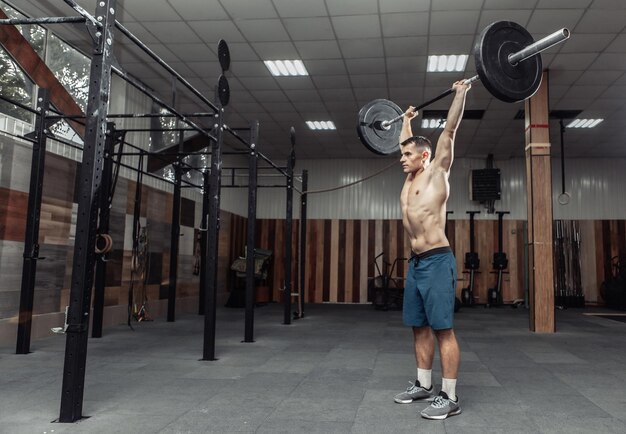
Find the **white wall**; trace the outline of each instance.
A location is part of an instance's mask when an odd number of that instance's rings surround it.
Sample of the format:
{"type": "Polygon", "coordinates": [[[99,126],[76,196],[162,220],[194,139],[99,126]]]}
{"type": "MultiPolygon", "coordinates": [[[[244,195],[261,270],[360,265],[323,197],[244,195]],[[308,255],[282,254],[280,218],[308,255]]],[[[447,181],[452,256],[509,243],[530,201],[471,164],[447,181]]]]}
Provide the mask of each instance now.
{"type": "MultiPolygon", "coordinates": [[[[556,157],[553,161],[553,210],[555,219],[626,219],[626,202],[621,198],[626,189],[626,178],[623,174],[626,168],[626,159],[566,159],[566,189],[572,196],[570,203],[564,206],[558,204],[557,199],[561,191],[561,179],[560,160],[556,157]]],[[[355,186],[327,193],[309,195],[308,218],[315,219],[400,219],[399,195],[405,175],[401,171],[399,164],[395,164],[383,173],[355,186]]],[[[366,177],[386,167],[394,161],[388,158],[358,160],[299,160],[296,169],[296,174],[305,169],[309,171],[309,190],[328,188],[349,183],[366,177]]],[[[501,171],[502,200],[496,201],[495,209],[511,211],[510,219],[526,219],[526,178],[525,160],[521,158],[493,162],[501,171]]],[[[469,170],[485,168],[485,159],[456,159],[450,176],[451,192],[447,210],[454,211],[450,219],[465,219],[467,210],[481,210],[480,204],[469,201],[469,170]]],[[[257,218],[281,218],[285,216],[285,189],[264,189],[258,193],[257,218]]],[[[299,195],[294,193],[294,217],[299,216],[299,195]]],[[[495,219],[496,215],[489,215],[484,212],[475,218],[495,219]]],[[[246,215],[245,207],[239,214],[246,215]]]]}

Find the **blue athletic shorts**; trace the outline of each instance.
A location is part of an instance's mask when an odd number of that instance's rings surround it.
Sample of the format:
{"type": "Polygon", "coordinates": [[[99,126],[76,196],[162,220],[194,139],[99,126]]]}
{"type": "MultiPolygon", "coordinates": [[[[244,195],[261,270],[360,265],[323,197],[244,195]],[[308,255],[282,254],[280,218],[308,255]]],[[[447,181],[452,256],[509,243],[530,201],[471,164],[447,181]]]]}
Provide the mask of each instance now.
{"type": "Polygon", "coordinates": [[[413,253],[409,260],[407,278],[405,284],[403,304],[403,321],[405,325],[416,327],[430,326],[434,330],[453,329],[456,280],[457,274],[455,258],[449,246],[429,250],[418,255],[413,253]]]}

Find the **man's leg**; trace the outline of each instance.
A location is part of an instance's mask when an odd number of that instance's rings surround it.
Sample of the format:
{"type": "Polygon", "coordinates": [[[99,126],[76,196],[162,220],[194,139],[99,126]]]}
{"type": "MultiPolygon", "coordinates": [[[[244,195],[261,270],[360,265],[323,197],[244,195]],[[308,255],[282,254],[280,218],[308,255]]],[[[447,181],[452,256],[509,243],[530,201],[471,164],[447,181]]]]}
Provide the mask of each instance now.
{"type": "Polygon", "coordinates": [[[456,400],[456,394],[455,389],[457,376],[460,363],[460,350],[453,329],[448,329],[444,330],[440,330],[435,332],[439,344],[443,378],[442,385],[442,391],[446,393],[451,400],[456,400]]]}
{"type": "Polygon", "coordinates": [[[414,346],[417,369],[417,379],[415,383],[411,382],[409,387],[403,392],[394,396],[394,402],[402,404],[408,404],[418,400],[432,399],[432,383],[431,378],[432,366],[434,355],[434,337],[430,327],[418,327],[412,326],[414,337],[414,346]]]}
{"type": "Polygon", "coordinates": [[[439,345],[442,367],[442,373],[444,378],[452,378],[456,379],[458,374],[458,370],[460,363],[460,350],[453,329],[448,329],[444,330],[435,331],[439,345]]]}
{"type": "Polygon", "coordinates": [[[425,409],[420,413],[423,418],[441,420],[461,413],[455,389],[460,361],[460,350],[453,329],[444,329],[435,331],[440,350],[442,369],[442,389],[438,396],[436,396],[431,405],[425,409]]]}
{"type": "Polygon", "coordinates": [[[413,327],[415,356],[417,369],[417,378],[420,386],[426,389],[430,389],[432,385],[431,372],[432,374],[432,365],[434,357],[434,339],[433,334],[429,325],[424,327],[413,327]]]}

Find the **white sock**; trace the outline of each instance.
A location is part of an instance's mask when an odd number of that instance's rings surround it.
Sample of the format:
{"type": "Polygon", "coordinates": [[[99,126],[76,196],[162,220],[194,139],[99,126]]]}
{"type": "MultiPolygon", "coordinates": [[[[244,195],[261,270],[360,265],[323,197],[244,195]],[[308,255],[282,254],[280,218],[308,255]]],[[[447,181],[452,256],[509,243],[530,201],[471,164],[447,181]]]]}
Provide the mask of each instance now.
{"type": "Polygon", "coordinates": [[[455,391],[457,379],[450,379],[442,378],[442,391],[446,393],[450,400],[456,401],[457,399],[455,391]]]}
{"type": "Polygon", "coordinates": [[[417,379],[421,387],[425,389],[430,389],[432,385],[431,377],[432,371],[433,370],[428,370],[417,368],[417,379]]]}

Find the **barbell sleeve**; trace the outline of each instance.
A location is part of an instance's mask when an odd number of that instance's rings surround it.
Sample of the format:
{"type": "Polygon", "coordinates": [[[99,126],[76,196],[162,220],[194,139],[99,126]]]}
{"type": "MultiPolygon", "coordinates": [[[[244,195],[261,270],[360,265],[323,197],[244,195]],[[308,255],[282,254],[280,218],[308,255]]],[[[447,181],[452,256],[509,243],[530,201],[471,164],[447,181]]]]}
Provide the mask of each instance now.
{"type": "Polygon", "coordinates": [[[513,65],[525,60],[569,38],[571,34],[567,28],[563,28],[535,42],[521,50],[508,56],[508,61],[513,65]]]}

